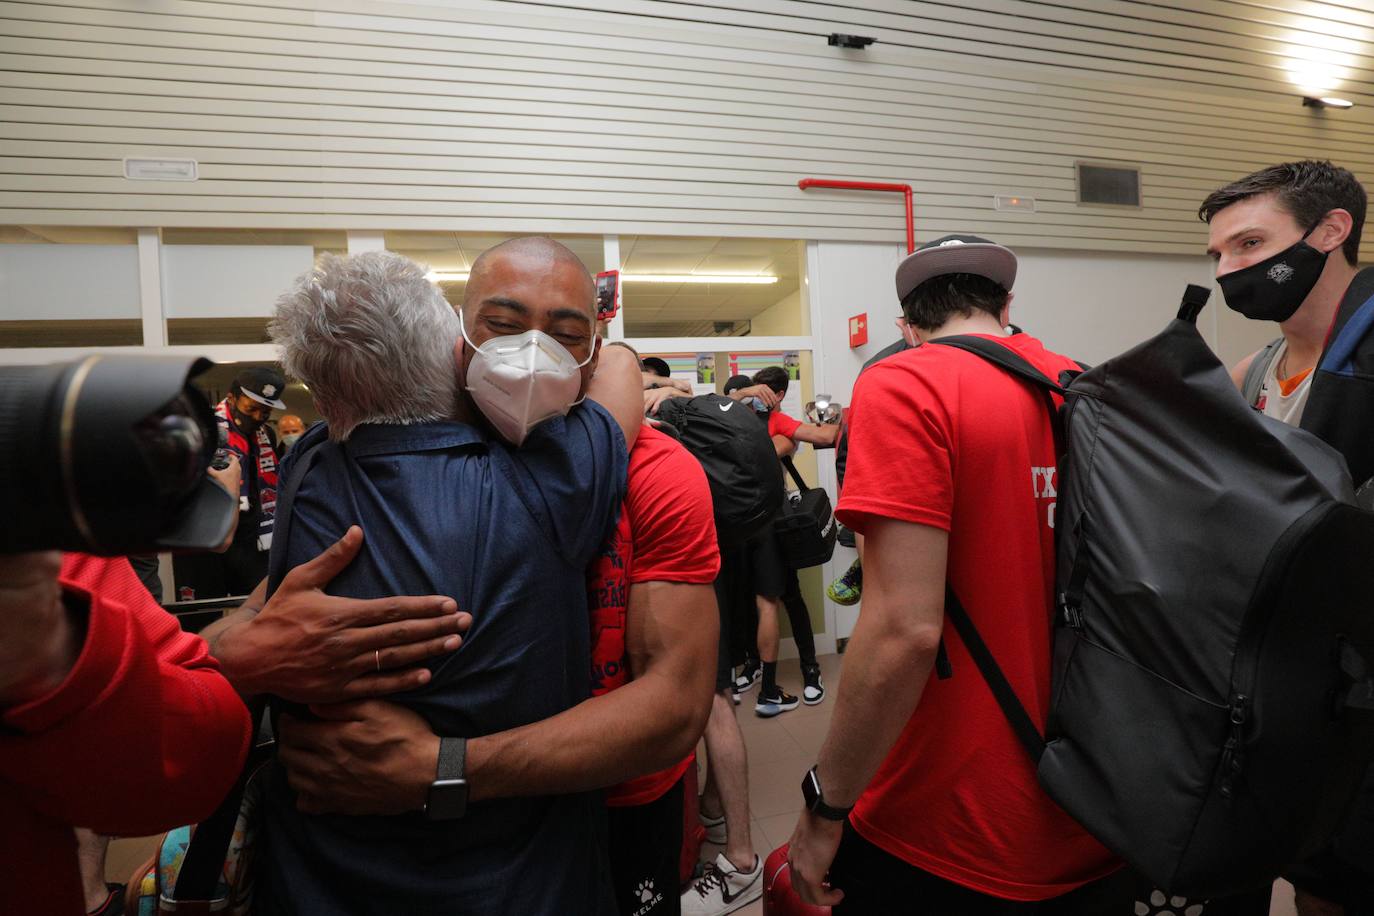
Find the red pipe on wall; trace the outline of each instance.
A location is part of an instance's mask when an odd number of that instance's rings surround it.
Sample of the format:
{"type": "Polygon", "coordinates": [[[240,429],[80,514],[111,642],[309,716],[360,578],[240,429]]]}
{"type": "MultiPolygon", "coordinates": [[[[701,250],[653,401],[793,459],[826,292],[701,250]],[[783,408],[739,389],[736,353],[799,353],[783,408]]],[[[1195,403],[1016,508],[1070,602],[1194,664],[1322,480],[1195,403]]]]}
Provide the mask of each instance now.
{"type": "Polygon", "coordinates": [[[802,190],[815,187],[856,190],[902,192],[904,196],[906,225],[907,253],[915,252],[914,238],[913,193],[911,185],[905,184],[806,178],[798,181],[798,187],[802,190]]]}

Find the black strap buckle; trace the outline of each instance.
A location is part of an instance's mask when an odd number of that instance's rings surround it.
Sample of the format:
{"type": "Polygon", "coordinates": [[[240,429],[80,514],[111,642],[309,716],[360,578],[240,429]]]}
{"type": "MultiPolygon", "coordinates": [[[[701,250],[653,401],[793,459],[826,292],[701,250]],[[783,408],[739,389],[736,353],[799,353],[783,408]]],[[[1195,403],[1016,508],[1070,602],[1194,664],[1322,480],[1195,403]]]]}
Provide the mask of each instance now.
{"type": "Polygon", "coordinates": [[[1077,603],[1070,600],[1067,594],[1061,593],[1057,598],[1063,624],[1080,631],[1083,627],[1082,609],[1077,603]]]}

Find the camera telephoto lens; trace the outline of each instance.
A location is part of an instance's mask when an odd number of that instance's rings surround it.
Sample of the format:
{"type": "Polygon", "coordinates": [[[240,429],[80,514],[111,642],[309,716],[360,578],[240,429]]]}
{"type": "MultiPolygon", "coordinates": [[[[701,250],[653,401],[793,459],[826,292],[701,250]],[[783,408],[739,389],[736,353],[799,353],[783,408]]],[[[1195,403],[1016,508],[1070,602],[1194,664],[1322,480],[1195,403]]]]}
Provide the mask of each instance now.
{"type": "Polygon", "coordinates": [[[176,502],[194,487],[204,471],[205,433],[195,416],[195,407],[184,394],[180,394],[159,411],[146,417],[135,425],[135,443],[142,453],[159,489],[159,495],[176,502]]]}
{"type": "Polygon", "coordinates": [[[0,536],[0,554],[58,548],[112,556],[172,550],[212,549],[225,541],[238,501],[205,474],[217,442],[217,425],[205,397],[190,382],[213,365],[208,360],[173,357],[92,355],[69,363],[32,367],[0,367],[0,502],[10,513],[0,536]]]}

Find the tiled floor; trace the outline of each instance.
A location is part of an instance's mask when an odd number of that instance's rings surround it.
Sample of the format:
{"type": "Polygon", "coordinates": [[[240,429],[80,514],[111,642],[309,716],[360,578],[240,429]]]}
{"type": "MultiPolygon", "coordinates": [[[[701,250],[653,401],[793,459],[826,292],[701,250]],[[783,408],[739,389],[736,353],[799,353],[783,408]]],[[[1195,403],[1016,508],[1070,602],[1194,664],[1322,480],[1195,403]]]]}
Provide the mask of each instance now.
{"type": "MultiPolygon", "coordinates": [[[[811,707],[802,705],[773,719],[759,719],[752,710],[757,688],[745,696],[736,713],[748,748],[752,838],[757,852],[764,856],[788,840],[802,807],[800,788],[801,778],[814,762],[827,730],[841,673],[840,657],[832,655],[820,658],[827,695],[822,705],[811,707]]],[[[122,881],[151,854],[152,841],[125,839],[112,843],[107,872],[110,880],[122,881]]],[[[1291,887],[1279,881],[1269,916],[1295,916],[1291,887]]],[[[779,680],[785,689],[799,695],[801,690],[800,672],[796,659],[779,663],[779,680]]],[[[763,909],[759,901],[737,911],[742,916],[761,916],[763,909]]],[[[707,846],[702,852],[712,858],[718,848],[707,846]]]]}

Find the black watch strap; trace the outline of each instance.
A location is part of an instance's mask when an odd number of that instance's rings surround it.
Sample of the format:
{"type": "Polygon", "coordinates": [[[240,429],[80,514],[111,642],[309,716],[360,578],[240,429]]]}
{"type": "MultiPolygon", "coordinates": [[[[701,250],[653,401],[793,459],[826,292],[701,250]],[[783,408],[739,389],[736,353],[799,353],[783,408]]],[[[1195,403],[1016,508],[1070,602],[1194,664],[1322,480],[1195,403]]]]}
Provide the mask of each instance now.
{"type": "Polygon", "coordinates": [[[464,817],[467,809],[468,789],[465,773],[466,739],[445,737],[440,740],[436,777],[430,786],[425,807],[425,815],[430,820],[452,820],[464,817]]]}
{"type": "Polygon", "coordinates": [[[443,737],[440,743],[436,776],[437,780],[452,780],[465,779],[466,738],[443,737]]]}
{"type": "Polygon", "coordinates": [[[802,785],[804,798],[807,809],[817,816],[827,820],[838,821],[846,820],[853,806],[841,808],[832,806],[825,803],[817,772],[817,767],[813,766],[804,777],[802,785]]]}

